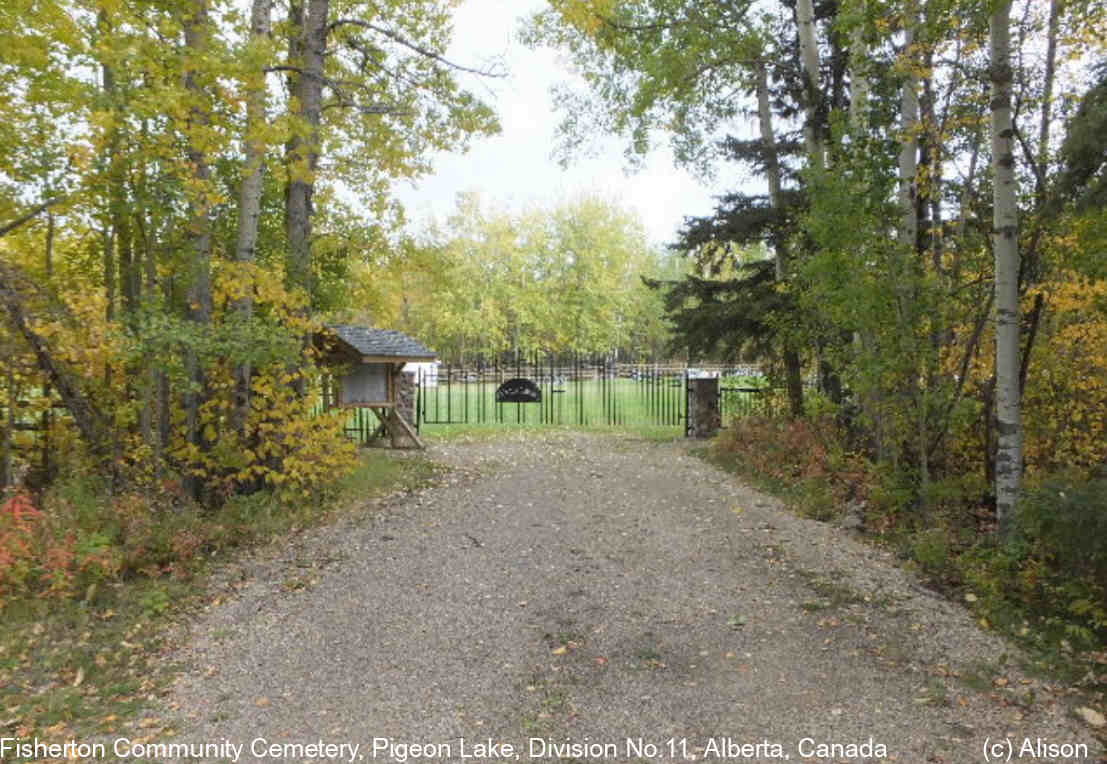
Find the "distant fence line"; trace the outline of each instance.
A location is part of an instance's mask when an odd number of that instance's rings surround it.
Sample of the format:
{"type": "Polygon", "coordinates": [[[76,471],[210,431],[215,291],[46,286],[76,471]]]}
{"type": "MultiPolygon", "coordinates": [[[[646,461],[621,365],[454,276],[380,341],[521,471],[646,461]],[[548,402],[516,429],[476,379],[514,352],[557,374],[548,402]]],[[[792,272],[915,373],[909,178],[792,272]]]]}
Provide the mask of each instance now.
{"type": "Polygon", "coordinates": [[[451,424],[546,424],[576,426],[636,426],[687,427],[687,382],[690,377],[720,376],[720,402],[725,420],[756,413],[775,415],[784,408],[781,392],[768,388],[759,367],[747,364],[633,363],[615,361],[605,356],[533,354],[526,358],[477,360],[461,365],[447,361],[431,365],[420,364],[416,378],[417,394],[415,413],[417,427],[451,424]],[[540,400],[532,403],[496,402],[495,392],[506,380],[518,378],[531,380],[540,392],[540,400]]]}
{"type": "Polygon", "coordinates": [[[497,380],[514,370],[516,377],[529,373],[537,380],[544,374],[579,375],[583,378],[592,379],[605,375],[621,378],[633,378],[649,373],[671,376],[684,376],[689,373],[694,376],[761,378],[765,376],[760,366],[753,364],[690,363],[677,361],[657,362],[636,362],[616,361],[603,356],[552,354],[533,354],[525,358],[506,359],[497,357],[491,359],[480,357],[462,363],[452,360],[411,365],[419,367],[428,386],[435,384],[437,376],[451,375],[451,381],[461,374],[466,377],[457,381],[497,380]]]}

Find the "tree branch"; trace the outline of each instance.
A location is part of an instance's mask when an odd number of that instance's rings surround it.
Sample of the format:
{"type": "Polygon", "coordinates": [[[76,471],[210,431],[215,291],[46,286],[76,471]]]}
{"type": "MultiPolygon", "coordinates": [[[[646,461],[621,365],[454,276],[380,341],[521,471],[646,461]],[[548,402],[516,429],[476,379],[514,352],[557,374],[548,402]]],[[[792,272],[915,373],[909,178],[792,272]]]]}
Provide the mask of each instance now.
{"type": "Polygon", "coordinates": [[[72,417],[92,453],[106,460],[111,452],[107,440],[108,427],[106,418],[91,399],[80,389],[71,375],[51,353],[45,339],[32,328],[27,316],[23,298],[15,284],[19,281],[27,281],[26,277],[10,265],[0,265],[0,301],[8,314],[9,323],[26,341],[34,353],[38,365],[48,378],[72,417]]]}
{"type": "Polygon", "coordinates": [[[292,72],[303,75],[303,69],[300,67],[288,65],[275,65],[273,66],[265,67],[261,70],[265,73],[286,72],[292,72]]]}
{"type": "Polygon", "coordinates": [[[4,236],[25,224],[49,208],[61,202],[64,197],[55,197],[40,204],[31,210],[15,220],[0,227],[0,237],[4,236]]]}
{"type": "Polygon", "coordinates": [[[1035,297],[1034,304],[1029,319],[1029,331],[1025,348],[1022,355],[1019,376],[1019,393],[1021,397],[1025,389],[1031,354],[1037,334],[1044,305],[1044,296],[1039,292],[1035,297]]]}
{"type": "Polygon", "coordinates": [[[490,71],[480,70],[455,63],[436,52],[422,46],[410,40],[398,33],[375,24],[358,19],[344,18],[335,20],[328,25],[328,31],[332,31],[343,25],[352,25],[375,32],[418,54],[436,61],[452,69],[486,77],[504,77],[507,73],[498,73],[490,71]]]}
{"type": "Polygon", "coordinates": [[[970,363],[978,345],[989,316],[994,298],[994,291],[988,297],[984,310],[980,313],[972,334],[966,346],[960,367],[955,391],[943,413],[941,429],[936,433],[927,450],[928,456],[933,456],[937,449],[948,432],[952,422],[952,413],[957,404],[961,399],[969,372],[970,363]]]}
{"type": "Polygon", "coordinates": [[[1043,194],[1046,184],[1044,173],[1045,168],[1039,165],[1032,149],[1029,145],[1024,134],[1016,125],[1013,132],[1024,155],[1026,162],[1035,178],[1036,187],[1039,191],[1039,195],[1043,194]]]}
{"type": "Polygon", "coordinates": [[[366,115],[403,114],[410,114],[410,110],[405,110],[397,106],[385,104],[377,104],[361,105],[350,99],[343,98],[339,93],[339,99],[323,105],[321,109],[323,111],[336,108],[351,108],[356,110],[360,113],[366,115]]]}

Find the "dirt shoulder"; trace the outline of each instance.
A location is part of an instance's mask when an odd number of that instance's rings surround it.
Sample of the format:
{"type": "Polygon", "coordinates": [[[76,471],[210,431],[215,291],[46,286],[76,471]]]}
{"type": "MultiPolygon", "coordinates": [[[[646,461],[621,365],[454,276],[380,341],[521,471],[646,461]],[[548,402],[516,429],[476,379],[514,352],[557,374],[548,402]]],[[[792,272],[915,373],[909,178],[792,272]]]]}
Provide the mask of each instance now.
{"type": "Polygon", "coordinates": [[[164,705],[180,717],[175,742],[205,746],[211,760],[518,761],[674,761],[687,759],[943,762],[984,761],[985,749],[1023,761],[1099,761],[1104,748],[1074,716],[1064,689],[1018,673],[1015,647],[979,629],[967,612],[925,590],[885,555],[830,526],[790,515],[772,500],[690,454],[684,442],[661,444],[620,436],[559,434],[433,446],[432,456],[455,468],[446,480],[404,500],[367,507],[365,517],[313,532],[284,547],[239,563],[224,579],[229,594],[198,620],[181,657],[189,667],[164,705]]]}

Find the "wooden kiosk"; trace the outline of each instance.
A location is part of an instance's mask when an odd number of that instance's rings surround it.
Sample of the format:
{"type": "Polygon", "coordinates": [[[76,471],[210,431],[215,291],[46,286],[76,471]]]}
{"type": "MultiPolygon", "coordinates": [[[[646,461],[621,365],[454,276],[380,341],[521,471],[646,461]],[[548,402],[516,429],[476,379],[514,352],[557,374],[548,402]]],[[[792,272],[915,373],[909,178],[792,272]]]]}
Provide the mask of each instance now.
{"type": "Polygon", "coordinates": [[[323,362],[330,366],[341,367],[343,373],[334,375],[324,389],[324,406],[329,409],[336,407],[353,409],[364,408],[372,411],[380,422],[373,439],[388,436],[393,448],[409,445],[418,448],[425,448],[414,427],[414,383],[402,370],[407,362],[428,362],[437,360],[437,355],[417,341],[398,331],[346,325],[334,325],[315,336],[315,343],[323,354],[323,362]]]}

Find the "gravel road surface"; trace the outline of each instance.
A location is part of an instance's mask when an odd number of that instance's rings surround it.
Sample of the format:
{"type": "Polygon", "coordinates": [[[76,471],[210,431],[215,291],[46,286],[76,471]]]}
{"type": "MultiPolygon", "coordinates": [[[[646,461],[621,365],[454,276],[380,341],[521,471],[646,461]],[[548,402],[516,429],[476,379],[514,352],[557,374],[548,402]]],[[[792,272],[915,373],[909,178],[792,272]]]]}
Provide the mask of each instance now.
{"type": "Polygon", "coordinates": [[[970,612],[927,591],[885,552],[859,542],[842,529],[798,517],[691,454],[687,442],[657,443],[622,435],[558,434],[431,446],[430,455],[454,468],[440,483],[418,493],[367,506],[364,515],[316,530],[232,564],[219,578],[226,593],[192,627],[181,656],[188,667],[166,701],[166,711],[177,716],[175,743],[204,746],[204,760],[438,762],[896,761],[958,763],[994,760],[1030,761],[1102,761],[1103,747],[1074,713],[1074,700],[1060,687],[1020,674],[1017,650],[977,626],[970,612]]]}

